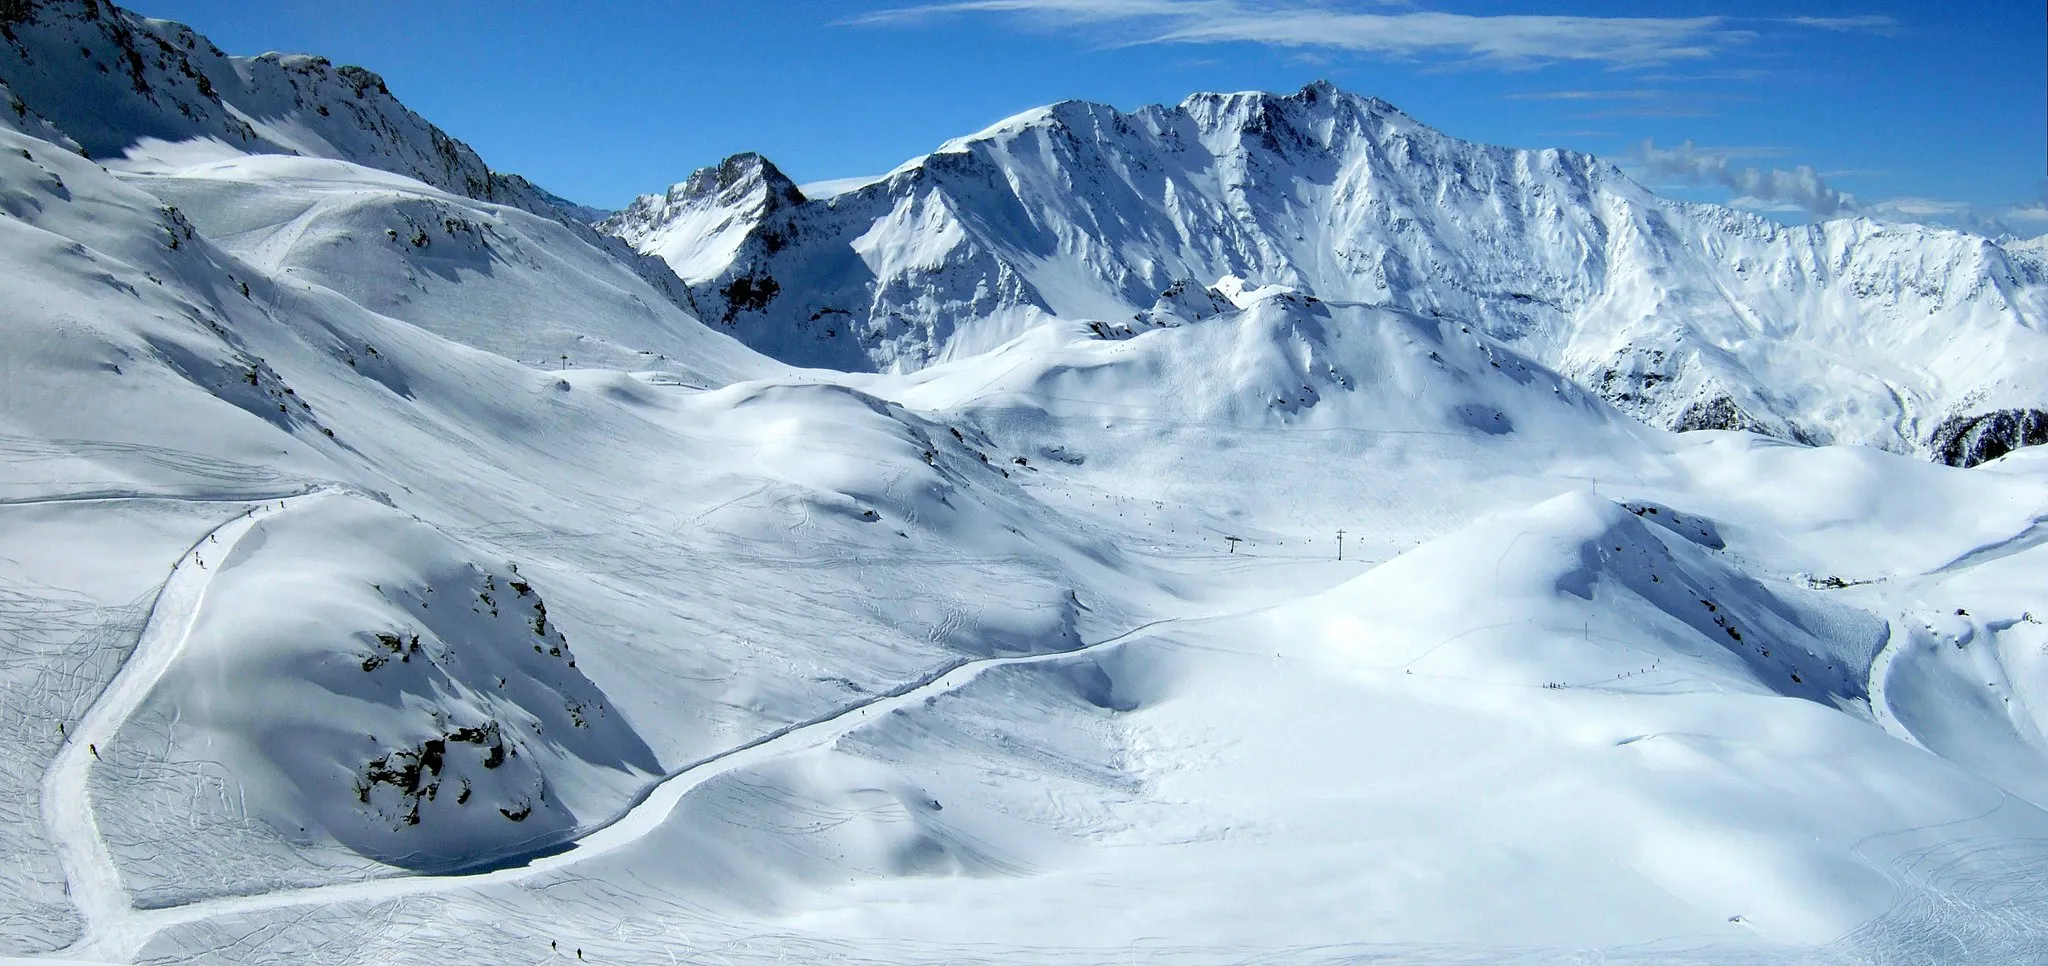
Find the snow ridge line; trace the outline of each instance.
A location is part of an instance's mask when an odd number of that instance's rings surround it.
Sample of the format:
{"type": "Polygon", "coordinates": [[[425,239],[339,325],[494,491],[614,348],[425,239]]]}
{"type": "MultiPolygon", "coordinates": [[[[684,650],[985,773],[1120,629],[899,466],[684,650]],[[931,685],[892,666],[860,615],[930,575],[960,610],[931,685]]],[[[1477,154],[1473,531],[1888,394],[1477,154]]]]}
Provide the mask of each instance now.
{"type": "Polygon", "coordinates": [[[213,576],[203,563],[207,553],[222,561],[237,541],[264,518],[284,511],[296,502],[336,495],[376,497],[346,485],[318,484],[279,495],[218,500],[202,498],[194,502],[247,502],[255,505],[200,537],[175,564],[155,600],[134,649],[106,687],[73,727],[45,773],[39,805],[67,881],[67,890],[82,919],[82,937],[64,952],[98,950],[133,936],[134,905],[99,829],[90,799],[90,774],[98,759],[97,744],[110,743],[184,649],[213,576]]]}
{"type": "Polygon", "coordinates": [[[21,507],[104,502],[170,502],[200,504],[257,504],[303,497],[319,492],[347,492],[389,504],[389,499],[351,486],[335,484],[319,484],[267,492],[192,494],[172,492],[150,492],[139,490],[98,490],[39,497],[14,498],[0,497],[0,507],[21,507]]]}

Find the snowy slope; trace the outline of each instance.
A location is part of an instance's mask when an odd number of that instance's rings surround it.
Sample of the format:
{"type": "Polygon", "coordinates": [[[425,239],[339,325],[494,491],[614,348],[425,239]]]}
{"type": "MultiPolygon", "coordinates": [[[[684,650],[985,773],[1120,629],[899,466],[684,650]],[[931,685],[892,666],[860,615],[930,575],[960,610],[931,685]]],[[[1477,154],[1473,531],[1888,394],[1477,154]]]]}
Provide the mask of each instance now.
{"type": "Polygon", "coordinates": [[[141,16],[99,0],[28,0],[0,13],[0,87],[17,123],[42,124],[56,140],[119,169],[165,174],[245,156],[278,154],[342,160],[396,174],[466,198],[521,209],[559,222],[626,264],[667,299],[686,309],[692,304],[670,272],[587,229],[601,212],[563,200],[516,175],[492,171],[474,150],[398,102],[379,75],[357,66],[336,66],[321,56],[273,53],[233,58],[185,25],[141,16]]]}
{"type": "Polygon", "coordinates": [[[657,774],[741,736],[809,716],[969,655],[1063,644],[1078,632],[1068,582],[1081,576],[1016,534],[1039,512],[940,425],[843,387],[796,384],[707,393],[686,388],[787,372],[629,287],[633,276],[552,223],[340,162],[252,157],[241,183],[130,174],[127,184],[61,146],[6,131],[0,204],[14,322],[5,333],[4,421],[11,664],[9,800],[66,819],[51,829],[31,810],[7,832],[9,948],[51,949],[79,936],[120,936],[131,907],[481,863],[555,843],[608,821],[657,774]],[[673,355],[621,353],[643,376],[605,370],[544,373],[433,334],[443,330],[504,348],[534,316],[508,309],[549,289],[604,325],[666,341],[673,355]],[[438,220],[429,246],[348,221],[396,212],[479,219],[506,261],[405,260],[462,243],[438,220]],[[847,575],[885,566],[899,583],[851,599],[820,591],[787,566],[797,558],[847,575]],[[405,268],[440,269],[451,289],[378,314],[319,282],[331,281],[366,302],[407,286],[405,268]],[[269,231],[263,219],[304,198],[337,200],[331,219],[269,231]],[[367,265],[326,261],[340,233],[398,253],[367,265]],[[975,575],[1011,588],[1006,606],[972,603],[953,590],[975,575]],[[200,231],[255,219],[243,259],[200,231]],[[946,551],[953,538],[1001,551],[993,561],[946,551]],[[180,188],[195,217],[136,186],[180,188]],[[821,618],[837,627],[836,643],[815,641],[806,629],[821,618]],[[773,613],[807,599],[782,633],[773,613]],[[397,493],[413,516],[376,509],[397,493]]]}
{"type": "Polygon", "coordinates": [[[88,156],[148,163],[247,153],[291,154],[342,159],[397,173],[468,197],[545,211],[552,207],[543,194],[520,178],[493,174],[475,152],[397,102],[376,73],[313,56],[272,54],[231,58],[185,25],[143,17],[95,0],[40,0],[12,7],[0,37],[0,80],[11,90],[15,112],[33,111],[64,130],[88,156]]]}
{"type": "Polygon", "coordinates": [[[373,311],[413,323],[476,348],[551,369],[565,364],[653,370],[685,365],[720,383],[752,370],[759,358],[710,333],[628,264],[555,219],[435,190],[422,183],[339,161],[279,155],[254,155],[147,173],[123,172],[128,181],[191,214],[195,226],[255,269],[316,284],[373,311]]]}
{"type": "MultiPolygon", "coordinates": [[[[187,130],[106,170],[74,151],[69,130],[137,130],[121,92],[83,86],[74,106],[0,116],[0,720],[0,953],[103,962],[1160,962],[2035,962],[2044,958],[2048,669],[2039,661],[2048,460],[2027,449],[1966,471],[1861,446],[1805,446],[1740,432],[1664,433],[1559,370],[1542,305],[1478,300],[1484,258],[1432,305],[1310,276],[1311,182],[1259,189],[1185,239],[1106,194],[1038,185],[1001,211],[961,203],[976,158],[1101,114],[1069,105],[993,130],[819,206],[758,158],[743,158],[618,221],[676,260],[709,309],[703,324],[561,219],[326,149],[217,151],[187,130]],[[875,280],[900,318],[901,372],[830,312],[797,342],[772,317],[785,301],[864,293],[875,280]],[[729,251],[816,273],[728,316],[729,251]],[[1066,250],[1129,261],[1113,286],[1066,250]]],[[[1587,175],[1643,233],[1725,215],[1647,200],[1610,174],[1587,175]]],[[[1332,111],[1336,93],[1190,101],[1185,131],[1204,110],[1332,111]]],[[[1845,251],[1921,251],[1912,233],[1849,225],[1845,251]]],[[[1203,209],[1192,159],[1152,183],[1203,209]]],[[[1615,287],[1683,282],[1612,262],[1615,287]]],[[[1371,103],[1344,108],[1391,130],[1413,123],[1371,103]]],[[[1436,190],[1480,176],[1444,155],[1436,190]]],[[[1756,251],[1801,234],[1758,229],[1756,251]]]]}
{"type": "Polygon", "coordinates": [[[2041,407],[2043,273],[2039,261],[1967,233],[1849,219],[1793,229],[1734,209],[1662,201],[1599,159],[1569,152],[1512,150],[1452,139],[1382,102],[1316,83],[1292,95],[1208,94],[1132,112],[1072,101],[1025,113],[910,162],[874,183],[809,202],[764,159],[742,155],[612,216],[602,227],[669,261],[692,287],[705,314],[764,352],[801,363],[903,371],[985,349],[1048,317],[1125,323],[1171,286],[1235,275],[1335,299],[1382,304],[1464,320],[1576,379],[1624,409],[1664,428],[1748,428],[1799,440],[1861,442],[1971,463],[2004,450],[1951,442],[1971,430],[2011,439],[2013,431],[1969,422],[1990,413],[2041,407]]]}

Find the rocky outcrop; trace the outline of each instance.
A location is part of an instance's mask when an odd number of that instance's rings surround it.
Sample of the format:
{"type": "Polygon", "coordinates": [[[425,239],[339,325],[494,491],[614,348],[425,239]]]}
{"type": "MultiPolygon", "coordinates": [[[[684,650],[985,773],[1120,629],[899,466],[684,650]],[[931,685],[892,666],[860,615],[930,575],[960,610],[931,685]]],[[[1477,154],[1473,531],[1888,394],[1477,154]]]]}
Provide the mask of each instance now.
{"type": "Polygon", "coordinates": [[[1935,429],[1927,444],[1936,459],[1951,466],[1969,467],[1996,459],[2020,448],[2048,443],[2048,411],[2029,408],[1950,416],[1935,429]]]}

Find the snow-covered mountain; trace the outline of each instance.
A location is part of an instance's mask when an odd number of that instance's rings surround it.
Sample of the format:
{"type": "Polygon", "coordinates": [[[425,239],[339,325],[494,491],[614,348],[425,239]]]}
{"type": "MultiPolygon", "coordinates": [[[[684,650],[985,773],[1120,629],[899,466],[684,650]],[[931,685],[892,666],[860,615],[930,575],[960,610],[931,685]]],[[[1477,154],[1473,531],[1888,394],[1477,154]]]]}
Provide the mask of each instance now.
{"type": "Polygon", "coordinates": [[[1027,112],[913,160],[873,184],[810,201],[766,159],[741,154],[610,217],[601,227],[668,261],[691,287],[704,314],[759,350],[799,364],[905,371],[983,351],[1049,317],[1128,325],[1169,288],[1208,285],[1225,276],[1466,321],[1572,377],[1625,410],[1668,429],[1743,428],[1810,442],[1860,442],[1972,463],[2038,437],[2048,345],[2038,326],[2048,308],[2048,270],[2036,255],[1957,231],[1848,219],[1795,228],[1734,209],[1661,200],[1599,158],[1558,150],[1514,150],[1462,141],[1434,130],[1385,103],[1318,83],[1293,94],[1204,94],[1131,112],[1075,101],[1027,112]]]}
{"type": "MultiPolygon", "coordinates": [[[[1125,173],[1060,191],[1065,124],[1121,116],[1070,105],[995,130],[830,201],[809,201],[759,157],[740,156],[612,222],[668,264],[587,231],[560,204],[474,194],[445,170],[320,127],[347,108],[252,111],[273,80],[207,102],[169,53],[141,61],[154,101],[115,62],[42,68],[80,36],[212,50],[202,37],[98,3],[0,4],[21,110],[0,112],[0,917],[0,955],[102,963],[795,962],[946,963],[2025,963],[2048,959],[2048,660],[2048,449],[2020,450],[1965,470],[1862,446],[1811,446],[1731,431],[1667,432],[1631,417],[1600,381],[1553,365],[1569,348],[1547,287],[1507,281],[1512,267],[1566,269],[1609,248],[1527,253],[1487,232],[1474,185],[1532,163],[1523,223],[1563,244],[1617,234],[1599,292],[1682,291],[1710,275],[1623,275],[1621,255],[1658,242],[1675,258],[1726,234],[1761,252],[1802,237],[1868,253],[1974,241],[1864,225],[1786,231],[1718,210],[1662,204],[1585,159],[1473,149],[1405,182],[1411,220],[1374,228],[1390,281],[1312,261],[1313,201],[1364,193],[1282,129],[1213,197],[1198,136],[1175,162],[1111,151],[1125,173]],[[1406,258],[1454,257],[1468,275],[1432,286],[1406,258]],[[1542,208],[1582,181],[1606,215],[1542,208]],[[903,315],[874,339],[870,283],[903,315]],[[1138,185],[1176,197],[1173,219],[1131,199],[1138,185]],[[1724,219],[1724,234],[1652,236],[1724,219]]],[[[1182,121],[1252,105],[1388,129],[1359,143],[1451,150],[1389,109],[1317,87],[1292,98],[1195,98],[1182,121]]],[[[2019,393],[1952,438],[1979,457],[2042,431],[2019,393]]],[[[2006,324],[1961,300],[1938,318],[1966,340],[2006,324]]],[[[1774,333],[1793,360],[1829,328],[1774,333]]],[[[1764,373],[1745,342],[1714,373],[1764,373]]],[[[1866,302],[1935,297],[1873,280],[1866,302]]],[[[2027,278],[2040,260],[2023,245],[2003,254],[2027,278]]]]}
{"type": "MultiPolygon", "coordinates": [[[[393,96],[380,76],[359,66],[336,66],[322,56],[269,53],[251,57],[229,56],[184,24],[144,17],[100,0],[27,0],[0,9],[0,96],[18,124],[26,125],[100,162],[138,172],[167,173],[255,154],[334,159],[393,173],[466,198],[520,209],[559,221],[604,249],[612,247],[588,232],[587,224],[605,213],[557,197],[517,175],[492,171],[472,148],[407,108],[393,96]]],[[[612,253],[670,300],[688,308],[688,296],[665,270],[632,257],[622,247],[612,253]]]]}
{"type": "Polygon", "coordinates": [[[155,158],[155,152],[172,151],[182,163],[203,152],[291,154],[339,159],[394,172],[467,197],[549,212],[556,202],[521,178],[493,173],[473,150],[397,102],[379,75],[359,67],[334,65],[322,56],[273,54],[232,58],[183,24],[143,17],[98,0],[56,0],[11,5],[0,30],[0,77],[17,117],[33,112],[63,131],[89,158],[155,158]]]}

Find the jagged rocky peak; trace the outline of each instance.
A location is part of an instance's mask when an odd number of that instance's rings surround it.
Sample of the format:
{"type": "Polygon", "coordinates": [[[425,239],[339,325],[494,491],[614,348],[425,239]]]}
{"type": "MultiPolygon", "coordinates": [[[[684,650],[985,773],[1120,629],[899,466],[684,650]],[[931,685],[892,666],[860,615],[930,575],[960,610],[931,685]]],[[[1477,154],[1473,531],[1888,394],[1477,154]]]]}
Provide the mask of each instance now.
{"type": "Polygon", "coordinates": [[[1228,93],[1200,92],[1185,98],[1175,109],[1207,127],[1216,128],[1231,126],[1251,132],[1269,129],[1272,125],[1313,113],[1326,117],[1343,114],[1356,118],[1408,117],[1395,106],[1379,97],[1346,91],[1326,80],[1318,80],[1288,94],[1254,91],[1228,93]]]}
{"type": "Polygon", "coordinates": [[[728,157],[719,164],[696,171],[682,186],[684,194],[696,197],[713,196],[719,204],[734,204],[745,198],[749,200],[758,199],[763,211],[771,211],[782,205],[800,205],[806,200],[796,184],[766,158],[754,152],[745,152],[728,157]]]}
{"type": "MultiPolygon", "coordinates": [[[[652,251],[664,231],[682,221],[712,219],[711,232],[760,223],[807,202],[799,187],[764,156],[746,151],[696,171],[662,193],[642,195],[631,204],[598,223],[599,230],[613,234],[646,251],[652,251]]],[[[703,233],[707,226],[691,223],[689,230],[703,233]]]]}
{"type": "Polygon", "coordinates": [[[89,157],[115,156],[143,137],[177,140],[197,136],[213,136],[238,147],[260,140],[254,128],[227,109],[213,80],[194,58],[225,58],[217,48],[183,25],[146,19],[96,0],[17,0],[0,6],[0,77],[14,94],[16,111],[31,110],[65,131],[89,157]]]}

